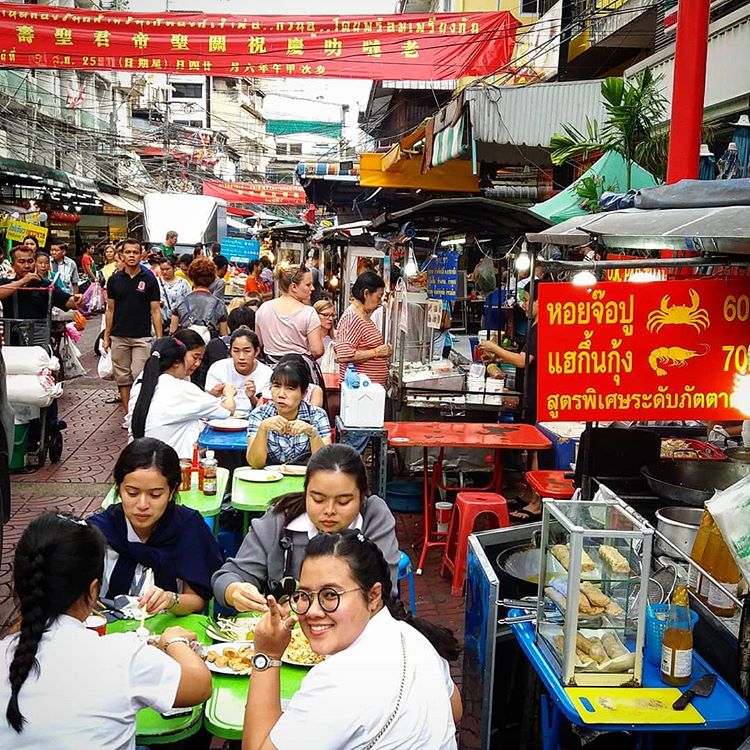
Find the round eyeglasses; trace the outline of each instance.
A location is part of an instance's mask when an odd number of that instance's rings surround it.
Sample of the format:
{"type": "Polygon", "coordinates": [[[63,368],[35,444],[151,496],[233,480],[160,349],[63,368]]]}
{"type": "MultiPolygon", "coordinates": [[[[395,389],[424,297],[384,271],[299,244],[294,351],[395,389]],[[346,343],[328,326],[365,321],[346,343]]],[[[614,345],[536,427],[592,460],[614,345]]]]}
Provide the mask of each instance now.
{"type": "Polygon", "coordinates": [[[317,600],[321,609],[327,613],[331,613],[337,610],[340,604],[342,595],[363,589],[360,587],[342,591],[338,591],[332,587],[325,587],[317,591],[310,591],[298,590],[293,593],[290,598],[290,607],[295,614],[302,615],[306,614],[312,605],[314,596],[317,595],[317,600]]]}

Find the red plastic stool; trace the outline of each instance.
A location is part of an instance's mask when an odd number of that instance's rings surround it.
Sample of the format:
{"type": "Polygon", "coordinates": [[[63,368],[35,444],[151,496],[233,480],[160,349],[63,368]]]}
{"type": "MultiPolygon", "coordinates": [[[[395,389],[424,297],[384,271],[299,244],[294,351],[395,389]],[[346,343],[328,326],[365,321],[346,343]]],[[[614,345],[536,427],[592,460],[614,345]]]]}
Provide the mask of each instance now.
{"type": "Polygon", "coordinates": [[[441,576],[448,570],[452,575],[451,595],[461,596],[465,579],[468,547],[468,536],[472,533],[476,519],[480,514],[489,513],[497,519],[497,528],[510,526],[510,522],[506,499],[497,493],[485,492],[458,492],[451,516],[441,568],[441,576]]]}
{"type": "Polygon", "coordinates": [[[566,478],[564,471],[551,471],[537,470],[525,472],[525,478],[528,484],[540,497],[564,500],[570,499],[576,490],[572,479],[566,478]]]}

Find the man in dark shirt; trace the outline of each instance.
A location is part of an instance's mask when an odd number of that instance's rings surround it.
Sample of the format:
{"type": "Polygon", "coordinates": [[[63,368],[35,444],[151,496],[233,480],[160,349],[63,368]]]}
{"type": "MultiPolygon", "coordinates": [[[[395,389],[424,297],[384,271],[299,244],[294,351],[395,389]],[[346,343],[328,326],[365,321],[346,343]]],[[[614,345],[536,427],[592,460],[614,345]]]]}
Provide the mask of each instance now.
{"type": "Polygon", "coordinates": [[[137,240],[128,239],[121,244],[125,268],[112,274],[107,284],[108,302],[102,348],[107,352],[110,348],[115,379],[118,386],[122,403],[127,410],[132,385],[143,369],[150,354],[152,325],[157,337],[162,337],[162,325],[159,287],[154,274],[141,268],[141,245],[137,240]]]}
{"type": "MultiPolygon", "coordinates": [[[[3,318],[46,321],[49,314],[50,286],[52,306],[62,309],[76,309],[83,295],[70,295],[48,281],[40,278],[35,271],[36,254],[33,248],[23,245],[15,245],[11,251],[11,262],[16,278],[0,280],[0,300],[3,306],[3,318]]],[[[27,345],[34,339],[33,330],[33,323],[19,323],[12,324],[10,337],[6,334],[6,343],[13,345],[27,345]]]]}

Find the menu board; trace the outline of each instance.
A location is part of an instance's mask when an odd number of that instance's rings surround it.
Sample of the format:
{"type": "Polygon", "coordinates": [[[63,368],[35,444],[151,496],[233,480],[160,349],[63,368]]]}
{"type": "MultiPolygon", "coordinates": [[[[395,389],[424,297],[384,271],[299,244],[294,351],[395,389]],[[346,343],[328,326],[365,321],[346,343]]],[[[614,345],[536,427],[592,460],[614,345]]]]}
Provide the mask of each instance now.
{"type": "Polygon", "coordinates": [[[539,285],[538,352],[538,413],[540,421],[655,420],[743,420],[735,393],[737,375],[747,375],[750,368],[750,290],[745,279],[723,277],[646,283],[604,282],[587,288],[560,283],[543,283],[539,285]]]}
{"type": "Polygon", "coordinates": [[[430,298],[454,302],[458,295],[458,265],[459,251],[444,251],[438,253],[437,257],[432,259],[427,272],[427,291],[430,298]]]}

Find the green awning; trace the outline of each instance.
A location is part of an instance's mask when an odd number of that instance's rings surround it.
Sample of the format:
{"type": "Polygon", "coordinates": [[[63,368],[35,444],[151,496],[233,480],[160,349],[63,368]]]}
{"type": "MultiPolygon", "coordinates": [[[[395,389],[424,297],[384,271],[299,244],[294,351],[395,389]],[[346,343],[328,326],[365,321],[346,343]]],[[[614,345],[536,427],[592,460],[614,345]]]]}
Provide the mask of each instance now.
{"type": "MultiPolygon", "coordinates": [[[[577,180],[554,197],[532,207],[532,211],[554,223],[558,223],[574,217],[587,215],[587,211],[580,206],[580,199],[576,191],[576,186],[584,177],[594,177],[603,178],[603,189],[618,192],[625,192],[627,167],[624,159],[620,154],[613,152],[607,152],[588,170],[577,180]]],[[[637,164],[633,162],[631,174],[631,189],[638,189],[652,187],[658,184],[655,177],[637,164]]]]}
{"type": "Polygon", "coordinates": [[[58,187],[69,188],[69,180],[66,172],[41,165],[25,161],[7,158],[0,158],[0,175],[4,174],[17,177],[24,178],[24,175],[28,177],[39,177],[48,185],[58,187]]]}
{"type": "Polygon", "coordinates": [[[267,125],[267,132],[274,135],[281,136],[287,136],[302,133],[310,133],[319,135],[328,138],[340,138],[342,134],[342,126],[340,122],[309,121],[307,120],[268,120],[267,125]]]}

